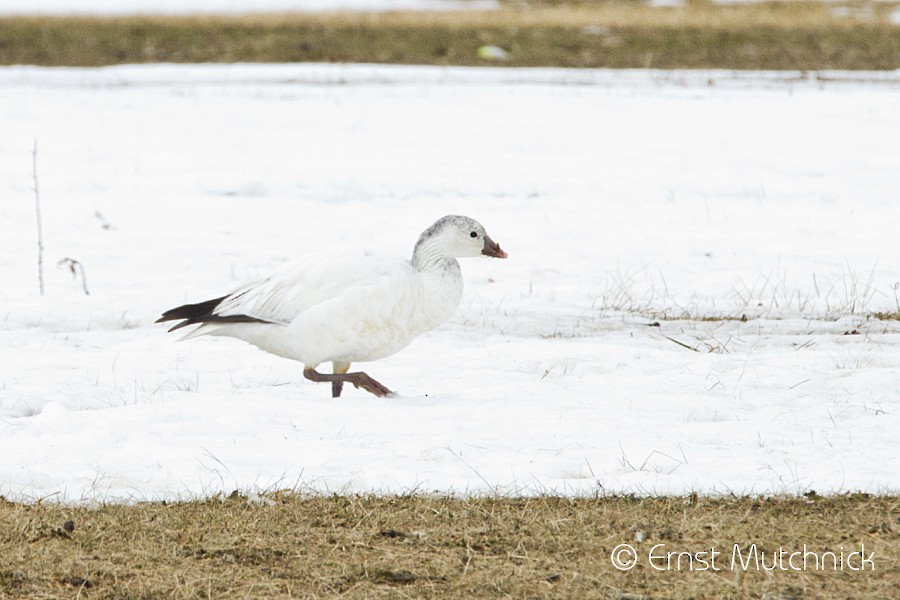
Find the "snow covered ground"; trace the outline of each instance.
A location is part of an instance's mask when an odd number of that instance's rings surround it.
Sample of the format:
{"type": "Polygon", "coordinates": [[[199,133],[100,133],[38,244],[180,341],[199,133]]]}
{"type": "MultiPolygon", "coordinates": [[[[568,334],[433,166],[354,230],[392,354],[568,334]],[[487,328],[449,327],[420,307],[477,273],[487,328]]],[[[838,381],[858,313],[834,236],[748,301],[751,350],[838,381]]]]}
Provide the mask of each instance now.
{"type": "Polygon", "coordinates": [[[900,324],[866,319],[872,311],[897,311],[900,300],[900,74],[671,72],[468,69],[312,65],[122,67],[93,69],[0,68],[0,494],[13,498],[158,499],[257,489],[469,493],[664,493],[898,491],[900,480],[900,324]],[[307,250],[359,245],[408,255],[420,231],[447,212],[477,217],[510,254],[509,260],[465,260],[467,291],[453,320],[395,356],[363,367],[402,396],[383,400],[353,389],[333,401],[326,386],[302,381],[300,365],[225,338],[179,342],[153,321],[164,308],[215,297],[307,250]],[[38,296],[31,150],[36,139],[45,251],[46,296],[38,296]],[[80,278],[55,264],[67,257],[83,264],[89,296],[80,278]]]}

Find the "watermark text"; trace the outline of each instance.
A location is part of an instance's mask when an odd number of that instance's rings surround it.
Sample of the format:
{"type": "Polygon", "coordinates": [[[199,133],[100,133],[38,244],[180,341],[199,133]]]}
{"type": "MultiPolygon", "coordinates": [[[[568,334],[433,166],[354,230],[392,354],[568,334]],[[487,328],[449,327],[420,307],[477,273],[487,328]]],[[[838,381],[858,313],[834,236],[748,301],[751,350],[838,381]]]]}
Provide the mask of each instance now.
{"type": "Polygon", "coordinates": [[[754,543],[741,545],[736,543],[727,548],[708,547],[699,550],[671,547],[667,544],[661,543],[640,552],[629,544],[620,544],[613,549],[610,559],[616,569],[626,571],[642,563],[657,571],[686,571],[690,572],[717,571],[845,571],[852,572],[875,571],[875,552],[867,552],[863,543],[858,546],[822,550],[808,547],[805,543],[801,548],[763,548],[754,543]]]}

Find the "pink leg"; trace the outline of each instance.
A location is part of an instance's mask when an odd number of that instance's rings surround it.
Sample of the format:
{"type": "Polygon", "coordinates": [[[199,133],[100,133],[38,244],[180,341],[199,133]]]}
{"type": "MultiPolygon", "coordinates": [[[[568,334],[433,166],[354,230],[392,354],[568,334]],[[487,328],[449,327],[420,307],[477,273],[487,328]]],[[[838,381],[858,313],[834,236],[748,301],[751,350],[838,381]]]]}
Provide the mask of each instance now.
{"type": "Polygon", "coordinates": [[[333,397],[339,397],[341,388],[335,389],[334,383],[349,382],[357,388],[361,388],[377,396],[382,397],[394,394],[393,392],[363,372],[325,374],[317,372],[314,368],[306,367],[303,372],[305,378],[314,382],[331,382],[333,397]]]}

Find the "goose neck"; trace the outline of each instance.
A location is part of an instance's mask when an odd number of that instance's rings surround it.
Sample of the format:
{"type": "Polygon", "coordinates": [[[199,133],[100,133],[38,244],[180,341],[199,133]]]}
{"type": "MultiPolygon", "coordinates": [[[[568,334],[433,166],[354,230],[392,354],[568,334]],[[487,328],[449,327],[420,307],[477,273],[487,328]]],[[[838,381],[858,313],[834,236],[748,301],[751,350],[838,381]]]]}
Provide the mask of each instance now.
{"type": "Polygon", "coordinates": [[[459,264],[455,259],[447,256],[440,247],[440,245],[431,240],[421,240],[417,244],[414,250],[411,262],[416,269],[420,271],[435,270],[433,269],[443,270],[451,267],[454,263],[459,264]]]}

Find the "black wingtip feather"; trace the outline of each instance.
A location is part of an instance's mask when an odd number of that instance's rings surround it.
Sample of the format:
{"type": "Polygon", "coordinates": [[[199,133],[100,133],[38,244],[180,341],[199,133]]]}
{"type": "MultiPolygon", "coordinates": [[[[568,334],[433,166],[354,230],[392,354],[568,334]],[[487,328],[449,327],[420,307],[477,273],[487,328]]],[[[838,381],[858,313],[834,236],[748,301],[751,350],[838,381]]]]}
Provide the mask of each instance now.
{"type": "Polygon", "coordinates": [[[269,323],[269,321],[246,315],[218,315],[213,312],[228,296],[221,297],[198,303],[181,305],[164,312],[155,323],[177,320],[182,320],[167,331],[171,332],[195,324],[220,323],[269,323]]]}
{"type": "MultiPolygon", "coordinates": [[[[204,318],[213,316],[213,312],[224,299],[228,297],[228,295],[198,303],[190,304],[185,304],[165,311],[162,315],[155,323],[158,323],[175,320],[191,320],[197,322],[202,321],[204,318]]],[[[184,326],[183,324],[178,324],[173,329],[184,326]]]]}

